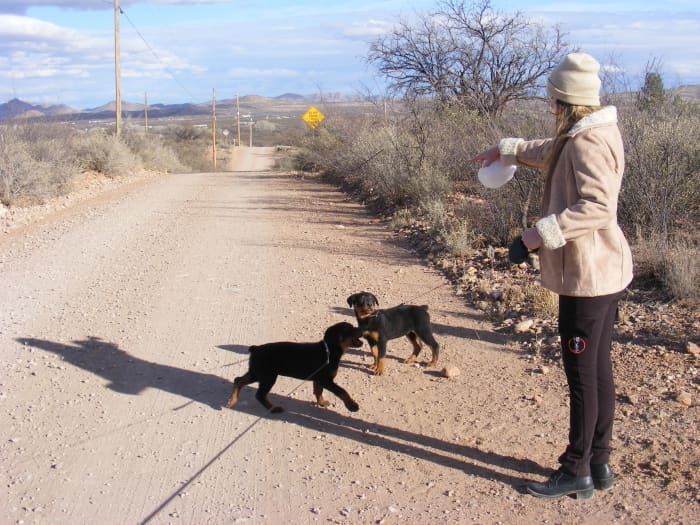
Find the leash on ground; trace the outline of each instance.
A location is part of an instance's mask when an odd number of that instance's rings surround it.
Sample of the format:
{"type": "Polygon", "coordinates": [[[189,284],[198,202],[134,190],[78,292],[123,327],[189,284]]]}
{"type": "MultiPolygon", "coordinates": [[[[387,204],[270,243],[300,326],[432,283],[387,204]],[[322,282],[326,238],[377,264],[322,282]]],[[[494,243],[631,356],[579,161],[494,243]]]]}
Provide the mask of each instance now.
{"type": "MultiPolygon", "coordinates": [[[[149,523],[190,485],[215,463],[219,459],[234,445],[256,426],[258,423],[269,415],[275,407],[274,406],[266,410],[263,415],[259,416],[211,459],[165,500],[140,523],[140,525],[145,525],[149,523]]],[[[329,364],[329,350],[327,345],[324,341],[327,357],[326,362],[309,375],[306,379],[299,380],[297,386],[287,393],[287,397],[291,396],[304,382],[311,380],[311,378],[329,364]]]]}
{"type": "Polygon", "coordinates": [[[414,297],[409,301],[405,301],[399,304],[402,305],[410,304],[414,302],[418,299],[423,297],[442,287],[450,283],[444,282],[439,285],[429,290],[414,297]]]}

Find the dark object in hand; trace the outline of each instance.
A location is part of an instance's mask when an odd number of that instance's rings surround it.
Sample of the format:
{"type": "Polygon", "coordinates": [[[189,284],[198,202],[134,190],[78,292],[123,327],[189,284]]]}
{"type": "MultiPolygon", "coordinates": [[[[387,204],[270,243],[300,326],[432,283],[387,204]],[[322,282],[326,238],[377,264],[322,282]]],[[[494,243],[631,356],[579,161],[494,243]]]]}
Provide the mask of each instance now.
{"type": "Polygon", "coordinates": [[[521,236],[517,236],[510,245],[509,250],[509,259],[512,263],[519,264],[527,260],[529,251],[523,242],[521,236]]]}

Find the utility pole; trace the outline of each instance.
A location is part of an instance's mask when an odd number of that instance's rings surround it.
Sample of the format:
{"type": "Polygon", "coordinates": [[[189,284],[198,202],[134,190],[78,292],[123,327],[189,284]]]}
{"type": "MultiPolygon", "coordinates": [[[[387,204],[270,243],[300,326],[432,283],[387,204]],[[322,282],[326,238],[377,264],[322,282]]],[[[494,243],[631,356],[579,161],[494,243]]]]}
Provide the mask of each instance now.
{"type": "Polygon", "coordinates": [[[120,68],[120,50],[119,27],[119,17],[121,10],[119,6],[119,0],[114,0],[114,16],[115,38],[115,97],[116,129],[116,136],[119,137],[121,132],[121,91],[120,68]]]}
{"type": "Polygon", "coordinates": [[[237,148],[241,144],[240,139],[241,139],[240,134],[240,113],[239,100],[238,93],[236,97],[237,119],[237,137],[236,144],[237,148]]]}
{"type": "Polygon", "coordinates": [[[252,147],[253,133],[253,117],[252,112],[250,116],[249,129],[249,147],[252,147]]]}
{"type": "Polygon", "coordinates": [[[145,92],[144,95],[144,108],[145,128],[145,135],[148,135],[148,107],[147,96],[147,92],[145,92]]]}
{"type": "Polygon", "coordinates": [[[213,166],[213,171],[216,171],[216,102],[215,89],[213,89],[212,102],[212,144],[213,166]]]}

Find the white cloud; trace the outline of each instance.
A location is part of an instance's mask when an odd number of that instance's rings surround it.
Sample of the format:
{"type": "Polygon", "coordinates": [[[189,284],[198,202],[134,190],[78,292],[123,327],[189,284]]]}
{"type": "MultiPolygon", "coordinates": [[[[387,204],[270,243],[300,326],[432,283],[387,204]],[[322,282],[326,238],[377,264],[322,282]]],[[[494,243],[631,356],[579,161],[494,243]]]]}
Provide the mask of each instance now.
{"type": "Polygon", "coordinates": [[[370,20],[360,23],[361,22],[354,23],[342,30],[341,33],[346,36],[355,37],[373,37],[378,36],[387,32],[392,28],[392,24],[377,20],[370,20]]]}
{"type": "Polygon", "coordinates": [[[249,78],[262,77],[285,78],[290,78],[299,77],[301,73],[289,69],[281,68],[260,69],[254,68],[234,68],[229,70],[227,76],[234,78],[249,78]]]}
{"type": "MultiPolygon", "coordinates": [[[[15,13],[24,13],[31,7],[57,7],[66,9],[83,10],[106,10],[113,9],[113,0],[3,0],[2,8],[4,12],[15,13]]],[[[120,6],[123,7],[140,4],[175,5],[195,5],[218,4],[230,3],[232,0],[120,0],[120,6]]]]}
{"type": "Polygon", "coordinates": [[[13,15],[4,15],[0,14],[0,42],[9,39],[24,41],[45,39],[57,42],[69,43],[74,40],[79,36],[77,32],[73,30],[62,28],[52,23],[25,16],[13,15]]]}

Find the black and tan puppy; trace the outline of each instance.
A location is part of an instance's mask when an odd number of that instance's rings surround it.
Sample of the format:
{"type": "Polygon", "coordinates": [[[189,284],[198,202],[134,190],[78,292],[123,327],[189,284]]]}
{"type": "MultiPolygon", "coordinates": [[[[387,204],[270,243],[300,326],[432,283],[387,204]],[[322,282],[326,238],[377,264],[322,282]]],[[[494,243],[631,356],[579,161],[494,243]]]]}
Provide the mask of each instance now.
{"type": "Polygon", "coordinates": [[[240,390],[247,385],[256,382],[260,383],[255,397],[264,407],[274,413],[283,412],[282,407],[272,405],[268,398],[268,394],[279,375],[313,381],[313,390],[319,405],[323,407],[330,405],[322,396],[324,388],[338,396],[349,410],[355,412],[360,408],[345,390],[334,382],[342,355],[349,347],[358,348],[362,346],[361,330],[346,322],[342,322],[327,328],[322,341],[314,343],[278,342],[250,347],[249,370],[243,376],[235,378],[231,397],[226,406],[233,407],[237,402],[240,390]]]}
{"type": "Polygon", "coordinates": [[[432,358],[428,366],[436,365],[438,359],[439,351],[439,346],[433,335],[427,305],[418,306],[414,305],[401,305],[387,309],[379,309],[379,303],[376,297],[368,292],[359,292],[348,297],[347,302],[354,310],[358,323],[363,335],[369,343],[374,359],[372,370],[378,375],[383,374],[387,342],[392,339],[405,336],[411,341],[414,349],[412,355],[405,359],[404,363],[414,363],[421,350],[421,341],[425,342],[430,348],[432,352],[432,358]]]}

